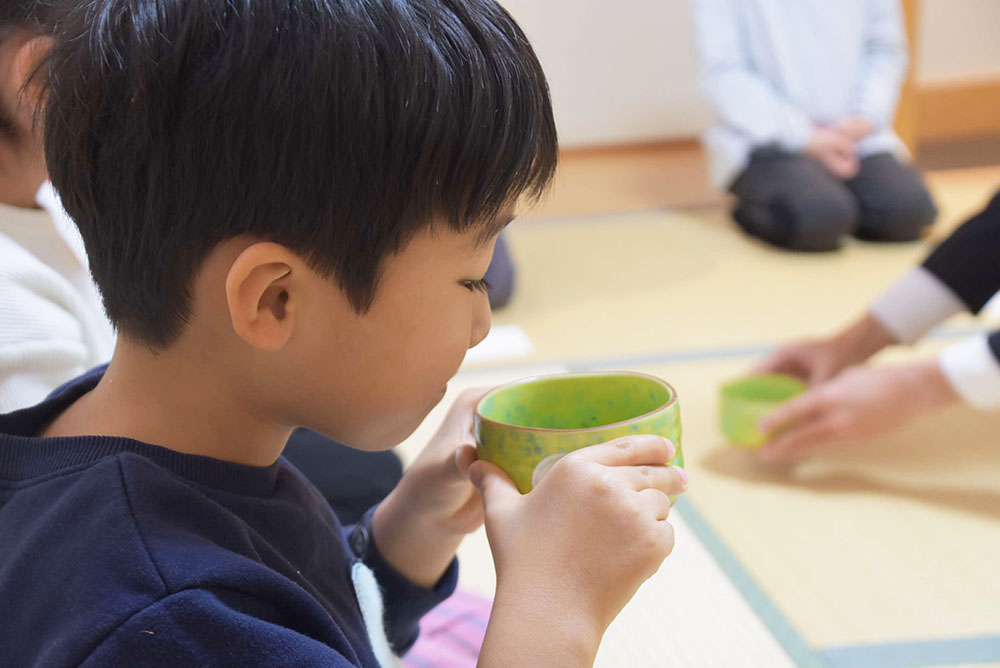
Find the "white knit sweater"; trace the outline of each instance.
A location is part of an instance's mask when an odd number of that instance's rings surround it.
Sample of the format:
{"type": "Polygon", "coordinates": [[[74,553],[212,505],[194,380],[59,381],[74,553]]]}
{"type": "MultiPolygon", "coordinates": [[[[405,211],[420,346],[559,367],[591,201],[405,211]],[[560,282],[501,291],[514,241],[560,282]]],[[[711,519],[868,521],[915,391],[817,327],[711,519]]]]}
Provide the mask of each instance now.
{"type": "Polygon", "coordinates": [[[0,205],[0,414],[36,404],[58,386],[92,367],[107,361],[113,351],[115,334],[104,313],[98,292],[91,278],[84,248],[76,227],[63,211],[50,184],[45,183],[36,197],[41,209],[26,209],[0,205]]]}

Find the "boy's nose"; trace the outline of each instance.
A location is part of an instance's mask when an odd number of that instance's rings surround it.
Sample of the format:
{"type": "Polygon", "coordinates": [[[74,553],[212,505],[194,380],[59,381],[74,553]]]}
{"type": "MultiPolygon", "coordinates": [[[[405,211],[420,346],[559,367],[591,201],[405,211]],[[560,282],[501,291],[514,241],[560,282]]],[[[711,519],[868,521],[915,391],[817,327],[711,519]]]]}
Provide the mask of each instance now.
{"type": "Polygon", "coordinates": [[[470,349],[482,341],[487,335],[491,326],[492,313],[487,299],[485,297],[477,300],[478,304],[476,313],[474,315],[473,325],[471,329],[471,335],[469,345],[470,349]]]}

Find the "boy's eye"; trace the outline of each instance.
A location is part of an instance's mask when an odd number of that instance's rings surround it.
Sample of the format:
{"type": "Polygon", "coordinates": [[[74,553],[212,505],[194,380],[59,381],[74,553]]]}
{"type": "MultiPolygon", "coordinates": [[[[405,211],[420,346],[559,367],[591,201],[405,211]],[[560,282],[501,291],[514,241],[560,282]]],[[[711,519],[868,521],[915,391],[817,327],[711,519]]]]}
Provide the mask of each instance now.
{"type": "Polygon", "coordinates": [[[477,291],[486,292],[490,286],[487,280],[484,277],[483,279],[463,281],[463,285],[471,291],[477,291]]]}

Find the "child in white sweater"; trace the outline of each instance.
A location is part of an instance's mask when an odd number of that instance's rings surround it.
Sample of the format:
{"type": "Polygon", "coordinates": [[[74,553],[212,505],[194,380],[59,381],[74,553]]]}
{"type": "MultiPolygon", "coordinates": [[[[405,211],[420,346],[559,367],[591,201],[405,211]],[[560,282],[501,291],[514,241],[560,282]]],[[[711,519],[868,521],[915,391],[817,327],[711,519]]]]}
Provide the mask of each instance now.
{"type": "Polygon", "coordinates": [[[65,215],[47,179],[39,130],[34,123],[33,89],[29,84],[45,20],[44,9],[26,0],[6,0],[0,10],[0,414],[38,403],[58,385],[109,359],[114,345],[114,332],[104,313],[89,271],[86,256],[76,227],[65,215]]]}

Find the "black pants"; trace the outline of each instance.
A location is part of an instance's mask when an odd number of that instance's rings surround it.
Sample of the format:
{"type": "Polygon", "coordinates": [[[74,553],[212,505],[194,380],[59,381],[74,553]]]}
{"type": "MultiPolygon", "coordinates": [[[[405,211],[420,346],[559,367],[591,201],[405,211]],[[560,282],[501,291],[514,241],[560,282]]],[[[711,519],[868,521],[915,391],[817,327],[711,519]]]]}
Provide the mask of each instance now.
{"type": "Polygon", "coordinates": [[[888,153],[879,153],[863,159],[858,174],[847,181],[840,180],[813,158],[771,147],[754,150],[749,164],[729,189],[738,199],[732,216],[744,231],[773,245],[799,251],[826,251],[838,248],[843,237],[848,234],[867,241],[897,242],[916,240],[936,216],[937,210],[918,172],[888,153]]]}

